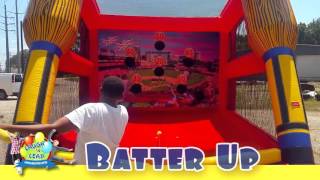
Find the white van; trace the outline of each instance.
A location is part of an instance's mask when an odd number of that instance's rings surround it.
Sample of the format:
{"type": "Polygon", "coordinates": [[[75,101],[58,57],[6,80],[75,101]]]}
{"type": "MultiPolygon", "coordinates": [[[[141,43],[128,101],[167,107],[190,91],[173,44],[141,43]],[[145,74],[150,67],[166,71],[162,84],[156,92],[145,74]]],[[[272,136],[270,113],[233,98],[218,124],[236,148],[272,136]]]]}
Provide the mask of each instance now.
{"type": "Polygon", "coordinates": [[[19,94],[21,84],[23,79],[23,75],[22,74],[10,73],[0,73],[0,100],[4,100],[7,99],[8,96],[18,96],[19,94]]]}

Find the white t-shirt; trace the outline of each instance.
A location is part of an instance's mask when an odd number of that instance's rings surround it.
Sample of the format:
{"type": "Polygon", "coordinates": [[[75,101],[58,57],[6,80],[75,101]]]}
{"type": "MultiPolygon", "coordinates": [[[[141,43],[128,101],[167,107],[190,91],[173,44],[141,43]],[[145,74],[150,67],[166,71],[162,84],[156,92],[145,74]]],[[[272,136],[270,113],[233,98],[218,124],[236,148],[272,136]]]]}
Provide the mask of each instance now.
{"type": "Polygon", "coordinates": [[[77,137],[77,141],[75,149],[75,159],[77,164],[86,164],[85,151],[85,143],[93,141],[99,141],[107,145],[110,149],[113,155],[115,150],[118,146],[123,134],[128,121],[128,113],[125,107],[121,105],[118,105],[117,108],[111,106],[105,103],[90,103],[83,105],[65,116],[67,118],[76,126],[78,127],[79,131],[77,137]]]}

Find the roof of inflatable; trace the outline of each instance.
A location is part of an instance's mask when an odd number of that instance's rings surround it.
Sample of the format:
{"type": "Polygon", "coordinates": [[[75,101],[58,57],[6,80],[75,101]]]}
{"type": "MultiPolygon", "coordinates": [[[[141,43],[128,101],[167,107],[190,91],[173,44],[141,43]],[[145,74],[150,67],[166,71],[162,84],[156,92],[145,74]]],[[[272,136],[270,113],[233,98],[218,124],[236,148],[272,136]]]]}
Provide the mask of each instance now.
{"type": "Polygon", "coordinates": [[[179,32],[183,31],[188,32],[230,32],[243,20],[243,14],[241,0],[160,0],[83,0],[84,3],[82,7],[81,16],[83,22],[89,30],[112,29],[127,29],[134,30],[157,31],[166,31],[179,32]]]}
{"type": "Polygon", "coordinates": [[[174,0],[113,0],[96,0],[100,10],[100,14],[117,15],[134,16],[141,16],[164,17],[215,17],[219,16],[227,3],[228,0],[174,0]]]}

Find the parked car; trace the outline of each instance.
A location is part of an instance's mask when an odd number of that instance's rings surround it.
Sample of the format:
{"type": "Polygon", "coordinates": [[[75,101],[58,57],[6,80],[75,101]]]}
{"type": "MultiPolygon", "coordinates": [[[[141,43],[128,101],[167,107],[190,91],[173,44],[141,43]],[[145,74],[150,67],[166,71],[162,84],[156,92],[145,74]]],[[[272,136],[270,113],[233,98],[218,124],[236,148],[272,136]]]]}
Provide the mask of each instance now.
{"type": "Polygon", "coordinates": [[[316,91],[304,90],[302,93],[303,98],[306,99],[310,99],[311,98],[316,99],[317,93],[316,91]]]}
{"type": "Polygon", "coordinates": [[[300,83],[301,90],[304,91],[304,90],[315,91],[315,86],[311,84],[305,83],[300,83]]]}
{"type": "Polygon", "coordinates": [[[311,99],[311,98],[316,99],[317,95],[318,95],[317,93],[314,85],[306,83],[301,83],[300,86],[301,86],[302,96],[304,100],[311,99]]]}
{"type": "Polygon", "coordinates": [[[10,73],[0,73],[0,100],[4,100],[7,99],[8,96],[18,96],[19,94],[21,84],[23,79],[23,75],[22,74],[10,73]]]}

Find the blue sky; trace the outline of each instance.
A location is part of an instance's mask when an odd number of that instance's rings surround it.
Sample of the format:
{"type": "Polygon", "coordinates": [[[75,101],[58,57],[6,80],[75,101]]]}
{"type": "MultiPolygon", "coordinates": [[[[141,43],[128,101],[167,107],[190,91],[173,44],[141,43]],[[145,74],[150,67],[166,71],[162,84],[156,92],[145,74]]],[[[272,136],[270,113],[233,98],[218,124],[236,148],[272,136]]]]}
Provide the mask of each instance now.
{"type": "MultiPolygon", "coordinates": [[[[304,22],[309,23],[314,19],[320,17],[320,10],[319,12],[320,4],[320,0],[291,0],[292,5],[298,22],[304,22]]],[[[169,1],[172,6],[181,6],[182,2],[184,2],[184,7],[186,7],[186,4],[190,4],[190,7],[195,7],[195,5],[199,5],[199,1],[203,5],[207,2],[211,2],[215,0],[171,0],[169,1]]],[[[0,30],[0,68],[4,68],[5,60],[5,35],[4,31],[0,30]]],[[[7,3],[7,11],[15,11],[14,0],[0,0],[0,16],[4,16],[4,4],[7,3]]],[[[16,32],[9,32],[9,36],[10,40],[9,39],[10,54],[13,55],[16,53],[16,32]]],[[[26,9],[29,0],[18,0],[19,12],[24,13],[26,9]]],[[[148,0],[150,6],[150,1],[152,1],[159,6],[163,4],[163,0],[148,0]]],[[[119,3],[113,5],[111,0],[105,0],[110,2],[110,6],[114,6],[115,7],[119,6],[119,3]]],[[[147,0],[121,0],[122,1],[133,1],[138,2],[145,1],[147,0]]],[[[136,13],[134,9],[130,11],[128,9],[128,14],[132,14],[136,13]]],[[[9,29],[15,30],[15,25],[10,25],[9,29]]],[[[8,23],[15,23],[15,19],[10,19],[8,23]]],[[[23,19],[24,14],[19,15],[19,20],[23,19]]],[[[0,23],[0,28],[4,30],[4,25],[0,23]]],[[[0,17],[0,22],[4,22],[4,19],[0,17]]],[[[199,12],[194,11],[194,8],[192,8],[195,15],[199,12]]],[[[15,16],[11,13],[8,13],[8,16],[15,16]]],[[[150,11],[145,10],[147,11],[142,13],[150,13],[150,11]]],[[[217,0],[215,1],[223,2],[223,0],[217,0]]],[[[208,12],[211,8],[207,8],[208,12]]],[[[171,11],[167,13],[172,13],[171,11]]],[[[120,0],[116,0],[119,2],[120,0]]],[[[207,6],[202,6],[205,7],[207,6]]]]}
{"type": "Polygon", "coordinates": [[[304,22],[308,23],[312,21],[313,19],[318,18],[320,17],[320,0],[291,0],[291,3],[293,8],[298,22],[304,22]]]}
{"type": "Polygon", "coordinates": [[[97,0],[101,13],[106,14],[120,15],[123,14],[137,16],[135,15],[156,16],[174,16],[185,17],[208,16],[206,17],[218,16],[228,0],[97,0]]]}

